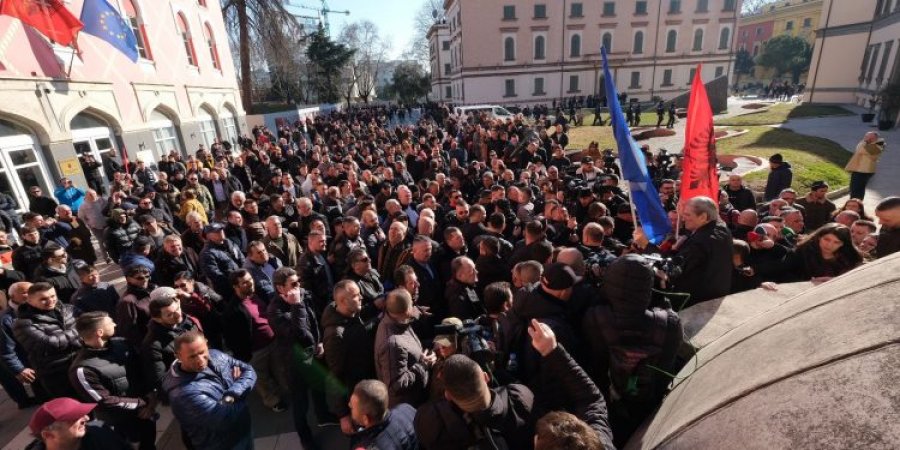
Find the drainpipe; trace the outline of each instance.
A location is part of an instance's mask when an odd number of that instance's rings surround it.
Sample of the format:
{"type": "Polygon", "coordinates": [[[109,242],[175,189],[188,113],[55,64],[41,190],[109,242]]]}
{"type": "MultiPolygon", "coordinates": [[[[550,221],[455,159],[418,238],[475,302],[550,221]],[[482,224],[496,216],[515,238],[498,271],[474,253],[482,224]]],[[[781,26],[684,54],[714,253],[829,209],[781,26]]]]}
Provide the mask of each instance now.
{"type": "MultiPolygon", "coordinates": [[[[821,69],[821,59],[825,49],[825,43],[827,36],[827,32],[829,24],[834,0],[831,0],[829,4],[828,11],[826,15],[826,21],[824,26],[822,29],[822,41],[820,45],[818,58],[817,59],[817,70],[813,77],[812,83],[809,90],[809,103],[813,103],[813,101],[818,74],[821,69]]],[[[868,47],[868,42],[865,46],[868,47]]]]}
{"type": "Polygon", "coordinates": [[[566,28],[567,0],[563,0],[562,20],[561,41],[560,67],[559,86],[559,102],[558,106],[562,107],[564,88],[564,67],[566,51],[565,53],[566,33],[566,28]]]}
{"type": "Polygon", "coordinates": [[[655,88],[655,78],[657,66],[658,50],[660,35],[659,35],[662,12],[662,6],[663,0],[659,1],[656,29],[655,34],[653,56],[653,61],[651,82],[650,89],[650,98],[652,102],[652,100],[655,88]]]}

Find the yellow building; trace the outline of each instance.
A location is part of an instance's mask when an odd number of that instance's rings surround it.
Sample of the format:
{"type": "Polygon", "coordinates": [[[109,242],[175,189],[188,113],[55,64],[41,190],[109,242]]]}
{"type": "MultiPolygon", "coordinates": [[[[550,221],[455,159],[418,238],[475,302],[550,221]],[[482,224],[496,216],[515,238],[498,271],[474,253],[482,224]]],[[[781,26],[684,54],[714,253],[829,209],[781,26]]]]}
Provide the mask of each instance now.
{"type": "MultiPolygon", "coordinates": [[[[737,46],[737,50],[744,48],[754,56],[761,52],[766,42],[773,37],[781,36],[785,34],[806,39],[812,46],[815,42],[815,32],[818,28],[822,10],[823,0],[789,0],[770,5],[762,13],[746,16],[739,18],[737,46]]],[[[751,77],[742,77],[742,83],[760,83],[767,84],[774,78],[774,70],[757,66],[751,77]]],[[[805,84],[807,76],[806,72],[801,75],[800,82],[805,84]]]]}

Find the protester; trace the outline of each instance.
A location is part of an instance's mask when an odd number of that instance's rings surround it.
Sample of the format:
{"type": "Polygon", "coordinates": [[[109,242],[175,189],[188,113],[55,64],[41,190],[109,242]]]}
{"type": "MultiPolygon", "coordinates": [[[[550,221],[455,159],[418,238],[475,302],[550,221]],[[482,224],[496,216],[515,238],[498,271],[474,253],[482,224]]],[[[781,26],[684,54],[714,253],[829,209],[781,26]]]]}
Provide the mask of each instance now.
{"type": "Polygon", "coordinates": [[[885,148],[885,140],[879,137],[878,132],[871,131],[866,133],[862,141],[857,144],[855,151],[850,160],[845,167],[846,171],[850,172],[850,197],[860,199],[864,199],[868,182],[875,173],[878,160],[885,148]]]}
{"type": "Polygon", "coordinates": [[[351,436],[351,448],[371,448],[405,450],[418,450],[419,446],[413,424],[416,412],[414,408],[405,403],[389,409],[387,388],[381,381],[369,379],[360,381],[353,389],[349,404],[353,422],[361,428],[351,436]]]}
{"type": "Polygon", "coordinates": [[[388,387],[390,408],[405,402],[417,407],[426,399],[430,367],[436,360],[434,353],[422,347],[421,341],[410,326],[420,312],[413,305],[412,296],[404,289],[396,289],[388,294],[385,306],[385,314],[378,326],[375,342],[375,366],[378,379],[388,387]]]}
{"type": "Polygon", "coordinates": [[[103,423],[90,421],[89,415],[96,408],[96,404],[82,403],[68,397],[63,397],[51,400],[45,403],[34,412],[29,423],[29,429],[36,438],[25,450],[59,450],[76,449],[132,450],[132,447],[123,438],[103,423]]]}
{"type": "Polygon", "coordinates": [[[876,208],[875,213],[881,226],[876,249],[876,253],[879,258],[887,256],[900,250],[900,197],[892,196],[882,200],[876,208]]]}

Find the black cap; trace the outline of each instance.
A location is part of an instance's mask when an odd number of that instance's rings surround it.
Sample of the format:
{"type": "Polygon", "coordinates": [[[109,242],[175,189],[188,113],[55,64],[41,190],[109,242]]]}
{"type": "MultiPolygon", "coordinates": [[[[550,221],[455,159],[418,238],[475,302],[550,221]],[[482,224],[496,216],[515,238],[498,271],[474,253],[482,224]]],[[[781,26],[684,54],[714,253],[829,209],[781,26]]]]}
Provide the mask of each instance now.
{"type": "Polygon", "coordinates": [[[779,163],[779,164],[783,162],[783,156],[779,153],[777,153],[770,156],[769,161],[771,163],[779,163]]]}
{"type": "Polygon", "coordinates": [[[824,188],[828,188],[829,186],[826,181],[822,180],[816,180],[818,181],[814,181],[810,187],[810,189],[814,191],[817,190],[824,188]]]}
{"type": "Polygon", "coordinates": [[[577,277],[571,267],[561,263],[553,263],[546,267],[542,277],[543,281],[547,288],[557,290],[561,290],[570,288],[577,282],[577,277]]]}
{"type": "Polygon", "coordinates": [[[203,233],[205,234],[213,232],[223,231],[225,228],[224,224],[223,224],[219,222],[212,222],[204,227],[203,229],[203,233]]]}

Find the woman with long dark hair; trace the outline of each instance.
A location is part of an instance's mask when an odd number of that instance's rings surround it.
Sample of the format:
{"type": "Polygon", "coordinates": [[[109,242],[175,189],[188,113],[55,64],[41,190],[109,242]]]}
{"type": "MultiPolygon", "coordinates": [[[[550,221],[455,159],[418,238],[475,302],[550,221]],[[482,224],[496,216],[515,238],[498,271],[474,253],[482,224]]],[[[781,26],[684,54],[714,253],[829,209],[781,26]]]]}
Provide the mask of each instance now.
{"type": "Polygon", "coordinates": [[[790,281],[807,281],[811,280],[815,283],[827,281],[832,278],[843,274],[862,264],[863,258],[860,252],[853,244],[849,228],[843,225],[835,223],[830,223],[821,227],[798,243],[794,251],[785,258],[783,274],[790,281]]]}

